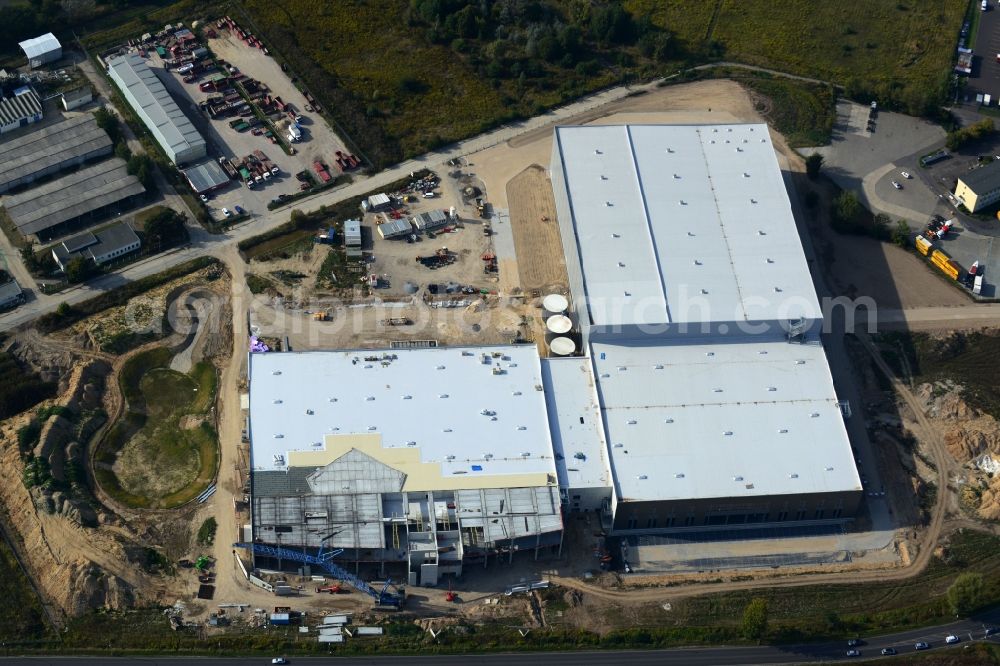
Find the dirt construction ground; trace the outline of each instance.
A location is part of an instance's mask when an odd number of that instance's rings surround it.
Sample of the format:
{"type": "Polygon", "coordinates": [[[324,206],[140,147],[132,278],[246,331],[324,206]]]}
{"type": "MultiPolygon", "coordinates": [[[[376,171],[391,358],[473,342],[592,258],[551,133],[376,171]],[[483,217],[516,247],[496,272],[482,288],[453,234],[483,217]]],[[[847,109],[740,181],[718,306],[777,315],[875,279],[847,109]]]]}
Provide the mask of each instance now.
{"type": "Polygon", "coordinates": [[[532,165],[513,178],[506,186],[507,197],[510,203],[510,221],[513,232],[521,289],[528,294],[538,291],[542,293],[565,292],[568,288],[565,260],[550,181],[545,168],[537,165],[532,165]]]}

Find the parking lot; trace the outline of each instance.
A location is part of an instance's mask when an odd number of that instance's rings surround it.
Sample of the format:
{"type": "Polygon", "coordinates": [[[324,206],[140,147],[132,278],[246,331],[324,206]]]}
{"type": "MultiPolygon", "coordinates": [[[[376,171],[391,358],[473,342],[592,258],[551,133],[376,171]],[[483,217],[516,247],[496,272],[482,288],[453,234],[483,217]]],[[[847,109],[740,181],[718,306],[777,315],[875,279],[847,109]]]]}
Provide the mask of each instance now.
{"type": "Polygon", "coordinates": [[[292,104],[301,116],[302,140],[294,145],[297,154],[290,155],[263,135],[255,135],[249,131],[239,132],[230,126],[231,117],[210,118],[198,105],[218,92],[200,90],[199,84],[205,79],[199,78],[189,83],[183,82],[183,75],[174,70],[165,70],[163,61],[153,50],[148,53],[149,65],[154,69],[178,104],[191,119],[209,144],[209,154],[212,159],[223,157],[239,160],[259,149],[279,168],[279,173],[268,181],[258,184],[251,190],[236,181],[212,194],[208,205],[213,217],[221,218],[223,209],[234,211],[237,205],[251,213],[266,211],[267,203],[281,194],[294,194],[300,189],[293,175],[301,170],[310,170],[314,160],[329,166],[332,176],[338,173],[335,163],[336,151],[345,151],[344,143],[323,121],[311,117],[305,110],[306,101],[276,63],[258,49],[250,47],[233,38],[225,31],[221,31],[218,38],[207,40],[215,55],[246,75],[263,83],[275,95],[292,104]]]}
{"type": "Polygon", "coordinates": [[[979,14],[979,23],[975,42],[971,76],[968,77],[968,84],[965,90],[965,102],[975,102],[977,94],[990,94],[995,105],[1000,101],[1000,63],[996,57],[1000,52],[1000,4],[995,0],[988,0],[988,10],[979,14]]]}

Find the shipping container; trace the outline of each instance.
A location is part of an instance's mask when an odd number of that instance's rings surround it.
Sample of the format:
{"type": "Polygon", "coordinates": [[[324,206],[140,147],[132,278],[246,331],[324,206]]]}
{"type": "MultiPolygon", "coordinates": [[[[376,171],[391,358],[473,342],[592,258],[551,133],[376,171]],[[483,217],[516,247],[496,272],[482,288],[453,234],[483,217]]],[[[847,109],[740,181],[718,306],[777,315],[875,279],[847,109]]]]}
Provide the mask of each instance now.
{"type": "Polygon", "coordinates": [[[915,240],[916,249],[923,255],[927,256],[933,247],[933,246],[929,240],[921,236],[917,236],[915,240]]]}

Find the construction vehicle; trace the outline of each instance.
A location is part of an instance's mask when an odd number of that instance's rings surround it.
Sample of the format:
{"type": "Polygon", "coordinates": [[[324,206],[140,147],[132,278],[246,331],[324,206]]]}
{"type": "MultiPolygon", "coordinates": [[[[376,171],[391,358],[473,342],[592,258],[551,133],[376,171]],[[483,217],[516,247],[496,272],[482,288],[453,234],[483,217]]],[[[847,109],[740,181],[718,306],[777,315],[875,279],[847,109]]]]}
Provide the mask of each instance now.
{"type": "Polygon", "coordinates": [[[374,598],[376,602],[376,610],[399,610],[405,600],[405,593],[402,589],[394,593],[389,591],[391,580],[386,580],[381,588],[377,589],[333,562],[334,558],[343,553],[343,549],[325,550],[325,542],[337,534],[340,530],[321,538],[319,552],[314,556],[297,550],[260,543],[234,543],[233,548],[245,548],[257,555],[312,565],[325,570],[333,577],[374,598]]]}
{"type": "Polygon", "coordinates": [[[343,594],[351,593],[349,592],[351,591],[347,589],[338,584],[330,585],[329,586],[319,587],[316,588],[316,593],[343,594]]]}

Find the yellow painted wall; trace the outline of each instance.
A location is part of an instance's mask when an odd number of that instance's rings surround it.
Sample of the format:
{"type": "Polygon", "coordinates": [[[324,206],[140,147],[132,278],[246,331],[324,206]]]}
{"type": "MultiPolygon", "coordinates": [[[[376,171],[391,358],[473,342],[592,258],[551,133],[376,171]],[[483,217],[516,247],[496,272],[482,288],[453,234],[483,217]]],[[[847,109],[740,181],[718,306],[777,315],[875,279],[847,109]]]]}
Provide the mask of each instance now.
{"type": "Polygon", "coordinates": [[[289,467],[323,467],[354,448],[407,475],[402,491],[411,492],[490,488],[536,487],[556,484],[555,474],[541,473],[490,475],[477,472],[460,475],[442,474],[440,463],[421,463],[419,447],[405,447],[383,448],[381,434],[325,434],[325,451],[290,451],[288,457],[289,467]]]}
{"type": "Polygon", "coordinates": [[[955,196],[964,201],[966,206],[970,211],[975,212],[977,207],[977,196],[960,178],[958,180],[955,192],[955,196]]]}

